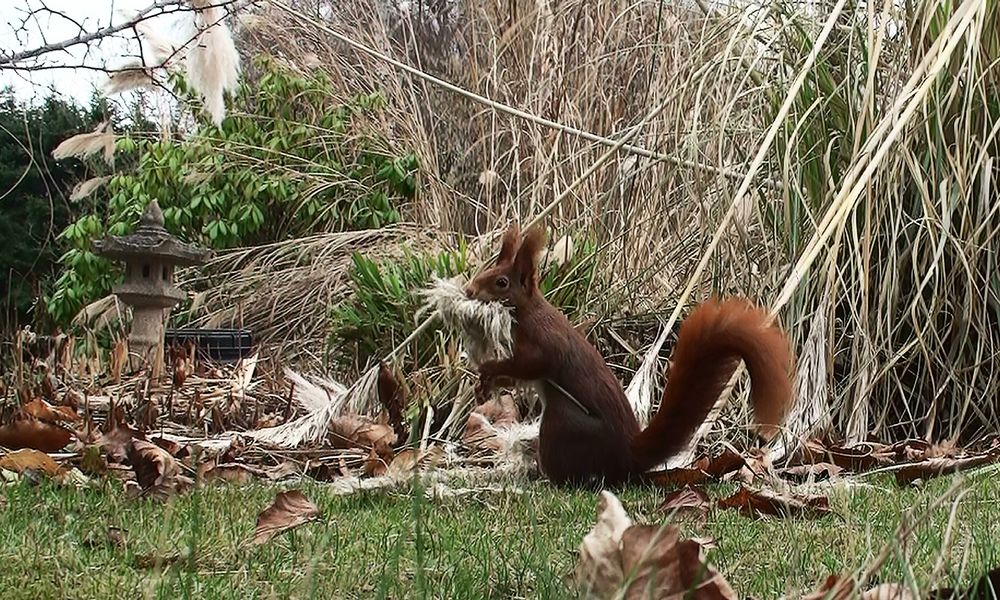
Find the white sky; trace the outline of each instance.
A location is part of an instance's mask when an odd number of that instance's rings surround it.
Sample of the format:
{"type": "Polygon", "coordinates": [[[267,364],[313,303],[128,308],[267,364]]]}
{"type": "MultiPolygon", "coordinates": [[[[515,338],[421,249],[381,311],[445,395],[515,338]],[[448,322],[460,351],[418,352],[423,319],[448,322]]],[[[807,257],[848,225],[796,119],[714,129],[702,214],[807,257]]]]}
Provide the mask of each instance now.
{"type": "MultiPolygon", "coordinates": [[[[89,32],[126,20],[138,10],[147,7],[153,0],[0,0],[0,49],[16,52],[75,37],[80,33],[78,25],[68,19],[75,20],[89,32]],[[32,9],[37,9],[43,5],[64,14],[69,19],[55,15],[43,14],[31,19],[24,30],[19,31],[22,22],[32,9]]],[[[106,78],[106,73],[90,70],[61,68],[34,72],[0,70],[0,88],[11,84],[19,97],[28,100],[35,98],[42,99],[52,89],[86,104],[95,88],[100,86],[106,78]]],[[[84,64],[92,66],[119,66],[127,60],[127,55],[135,55],[138,49],[134,42],[129,43],[130,31],[88,48],[83,45],[76,46],[65,52],[51,53],[45,60],[45,64],[84,64]]],[[[171,26],[170,17],[162,17],[165,26],[171,26]]]]}

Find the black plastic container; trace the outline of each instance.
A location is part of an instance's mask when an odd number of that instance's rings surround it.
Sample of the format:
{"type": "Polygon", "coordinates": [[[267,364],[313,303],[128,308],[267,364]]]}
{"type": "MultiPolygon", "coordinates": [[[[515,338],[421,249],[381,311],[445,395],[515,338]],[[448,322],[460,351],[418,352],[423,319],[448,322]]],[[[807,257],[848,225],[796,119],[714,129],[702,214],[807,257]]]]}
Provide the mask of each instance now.
{"type": "Polygon", "coordinates": [[[175,344],[187,346],[193,340],[198,358],[219,363],[234,363],[250,354],[253,346],[253,340],[250,330],[244,329],[202,329],[187,328],[183,329],[166,329],[164,339],[166,348],[175,344]]]}

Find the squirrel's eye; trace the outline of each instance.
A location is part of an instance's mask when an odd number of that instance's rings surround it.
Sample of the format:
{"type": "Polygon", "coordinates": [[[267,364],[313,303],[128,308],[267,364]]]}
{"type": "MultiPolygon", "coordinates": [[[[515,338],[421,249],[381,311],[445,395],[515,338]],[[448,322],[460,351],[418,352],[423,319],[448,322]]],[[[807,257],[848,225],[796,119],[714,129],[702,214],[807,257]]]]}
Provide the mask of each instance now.
{"type": "Polygon", "coordinates": [[[497,288],[502,289],[506,289],[509,285],[509,279],[505,276],[501,276],[496,279],[495,284],[497,288]]]}

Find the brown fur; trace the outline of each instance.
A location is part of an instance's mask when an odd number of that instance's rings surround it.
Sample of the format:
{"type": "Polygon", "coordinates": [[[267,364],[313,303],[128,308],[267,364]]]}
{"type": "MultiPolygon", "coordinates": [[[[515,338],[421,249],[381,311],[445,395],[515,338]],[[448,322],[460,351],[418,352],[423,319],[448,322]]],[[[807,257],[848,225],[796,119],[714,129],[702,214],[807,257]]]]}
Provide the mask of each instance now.
{"type": "Polygon", "coordinates": [[[790,369],[792,360],[787,338],[779,328],[767,326],[767,314],[743,300],[708,301],[697,307],[682,325],[662,404],[646,430],[641,431],[621,385],[596,349],[538,290],[538,257],[545,244],[544,232],[538,227],[529,230],[519,244],[516,225],[506,232],[497,264],[476,277],[466,289],[468,296],[484,301],[499,300],[509,303],[515,312],[512,358],[484,363],[480,368],[480,393],[488,391],[498,376],[538,382],[545,402],[540,430],[539,457],[542,472],[556,484],[586,486],[617,485],[632,479],[685,448],[695,431],[702,423],[741,360],[746,361],[753,386],[751,399],[760,433],[768,438],[773,437],[788,411],[791,397],[790,369]]]}

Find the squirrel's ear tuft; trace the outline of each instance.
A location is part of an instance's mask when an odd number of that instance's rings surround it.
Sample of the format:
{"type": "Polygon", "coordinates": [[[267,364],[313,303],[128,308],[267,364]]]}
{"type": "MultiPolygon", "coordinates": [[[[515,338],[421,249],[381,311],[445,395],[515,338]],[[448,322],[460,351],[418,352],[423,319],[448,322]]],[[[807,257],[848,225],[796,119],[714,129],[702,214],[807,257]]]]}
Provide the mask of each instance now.
{"type": "Polygon", "coordinates": [[[512,223],[505,233],[502,239],[502,244],[497,263],[509,262],[513,261],[517,252],[520,242],[520,236],[519,227],[516,223],[512,223]]]}
{"type": "Polygon", "coordinates": [[[527,286],[531,284],[537,285],[537,266],[546,243],[546,235],[543,225],[537,224],[526,232],[519,247],[514,262],[521,279],[522,285],[527,286]]]}

